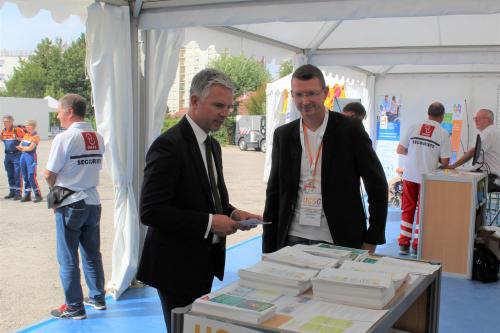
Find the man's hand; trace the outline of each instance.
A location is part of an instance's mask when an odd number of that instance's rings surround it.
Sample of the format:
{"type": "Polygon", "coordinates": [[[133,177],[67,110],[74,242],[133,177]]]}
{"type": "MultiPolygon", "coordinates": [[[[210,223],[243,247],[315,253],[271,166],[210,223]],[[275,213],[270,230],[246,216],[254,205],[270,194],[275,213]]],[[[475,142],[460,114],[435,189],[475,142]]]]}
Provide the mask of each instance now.
{"type": "Polygon", "coordinates": [[[451,164],[447,165],[441,166],[438,168],[443,169],[454,169],[456,168],[455,164],[453,164],[449,165],[451,164]]]}
{"type": "MultiPolygon", "coordinates": [[[[240,210],[235,210],[232,214],[232,219],[233,217],[236,221],[252,219],[257,219],[261,221],[263,221],[263,217],[260,215],[255,214],[240,210]]],[[[255,228],[257,226],[244,226],[240,224],[238,224],[238,229],[245,231],[255,228]]]]}
{"type": "Polygon", "coordinates": [[[377,245],[375,244],[363,243],[362,247],[360,248],[367,251],[368,249],[369,253],[374,253],[377,245]]]}
{"type": "Polygon", "coordinates": [[[225,215],[224,215],[217,214],[212,216],[212,219],[211,232],[219,236],[224,237],[228,235],[232,234],[236,232],[239,226],[237,222],[225,215]]]}

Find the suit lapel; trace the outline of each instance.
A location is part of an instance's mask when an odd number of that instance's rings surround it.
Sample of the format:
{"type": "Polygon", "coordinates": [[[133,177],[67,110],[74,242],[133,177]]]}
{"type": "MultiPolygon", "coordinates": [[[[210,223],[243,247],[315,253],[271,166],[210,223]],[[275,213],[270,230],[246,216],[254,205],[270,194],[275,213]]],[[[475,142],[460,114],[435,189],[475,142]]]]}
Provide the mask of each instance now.
{"type": "Polygon", "coordinates": [[[326,182],[331,172],[332,168],[333,159],[334,157],[332,153],[333,151],[332,147],[336,143],[334,139],[335,123],[335,119],[333,112],[330,112],[329,114],[327,126],[323,138],[323,143],[321,173],[321,177],[322,189],[326,189],[326,182]]]}
{"type": "MultiPolygon", "coordinates": [[[[213,203],[210,186],[208,179],[208,175],[205,166],[197,140],[193,130],[185,116],[181,121],[180,124],[182,127],[182,132],[184,137],[188,144],[189,152],[191,156],[191,160],[193,161],[200,179],[201,186],[206,195],[213,206],[213,203]]],[[[214,206],[213,209],[215,210],[214,206]]]]}
{"type": "Polygon", "coordinates": [[[292,174],[291,181],[293,182],[291,188],[294,189],[298,188],[300,179],[300,175],[302,154],[302,147],[300,139],[300,131],[301,121],[300,119],[294,124],[296,124],[292,129],[292,134],[289,141],[291,146],[289,146],[290,150],[292,174]]]}

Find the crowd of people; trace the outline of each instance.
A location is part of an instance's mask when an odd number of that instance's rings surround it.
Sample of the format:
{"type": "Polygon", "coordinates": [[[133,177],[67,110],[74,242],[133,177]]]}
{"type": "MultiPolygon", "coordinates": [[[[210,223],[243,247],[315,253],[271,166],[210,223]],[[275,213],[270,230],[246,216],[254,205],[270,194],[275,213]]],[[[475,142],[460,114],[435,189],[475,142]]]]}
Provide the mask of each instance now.
{"type": "MultiPolygon", "coordinates": [[[[348,103],[341,113],[331,112],[324,105],[328,92],[322,72],[316,66],[304,65],[294,71],[291,81],[291,99],[301,114],[300,118],[277,128],[274,133],[270,176],[268,181],[263,215],[242,210],[231,205],[224,179],[221,146],[211,134],[219,129],[232,110],[234,99],[234,85],[225,73],[212,69],[201,70],[191,81],[189,111],[181,121],[156,139],[147,154],[140,200],[140,220],[148,229],[138,269],[137,278],[158,290],[167,330],[171,332],[171,309],[189,305],[197,298],[211,291],[214,276],[221,280],[224,274],[226,237],[240,230],[249,230],[264,220],[262,252],[269,253],[290,245],[325,242],[338,245],[375,251],[377,244],[384,244],[388,204],[388,186],[383,169],[362,122],[366,117],[366,111],[361,103],[348,103]],[[368,203],[368,215],[365,209],[361,183],[366,191],[368,203]],[[241,222],[250,219],[252,224],[241,222]]],[[[44,176],[50,188],[47,200],[55,215],[58,263],[66,303],[50,312],[54,318],[81,319],[86,317],[85,304],[101,310],[106,308],[99,230],[101,207],[97,188],[104,150],[103,138],[85,121],[86,100],[77,94],[67,94],[59,102],[58,119],[66,130],[54,137],[44,176]],[[84,297],[80,283],[79,248],[89,295],[84,297]],[[84,163],[88,158],[99,163],[84,163]]],[[[418,230],[413,231],[422,174],[438,168],[456,168],[472,156],[470,151],[450,166],[450,135],[440,126],[445,114],[444,105],[436,101],[429,106],[427,120],[411,127],[401,138],[396,152],[407,156],[403,176],[402,219],[399,241],[401,254],[415,253],[418,246],[418,230]]],[[[12,116],[5,116],[2,137],[5,147],[5,162],[9,183],[9,192],[5,199],[29,201],[33,191],[35,203],[42,200],[36,177],[36,148],[39,142],[35,121],[27,121],[25,127],[15,126],[12,116]],[[22,183],[25,193],[21,196],[22,183]]],[[[482,109],[473,117],[484,141],[484,163],[490,171],[492,184],[496,184],[500,170],[500,132],[492,127],[493,112],[482,109]]]]}

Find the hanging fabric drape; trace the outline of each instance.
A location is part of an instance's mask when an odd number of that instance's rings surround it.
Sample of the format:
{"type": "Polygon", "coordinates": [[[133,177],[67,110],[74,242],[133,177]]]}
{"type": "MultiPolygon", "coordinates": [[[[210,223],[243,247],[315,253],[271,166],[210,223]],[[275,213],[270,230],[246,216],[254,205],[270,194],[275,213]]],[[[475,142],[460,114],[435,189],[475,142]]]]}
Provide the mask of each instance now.
{"type": "Polygon", "coordinates": [[[119,7],[99,3],[95,3],[88,7],[87,32],[87,67],[92,87],[92,92],[98,132],[103,136],[106,147],[105,159],[111,175],[114,186],[115,197],[114,218],[115,234],[112,253],[112,268],[111,277],[107,285],[108,292],[116,299],[127,289],[136,274],[139,258],[139,224],[138,213],[132,185],[133,173],[133,140],[134,136],[133,117],[132,76],[131,43],[129,34],[130,26],[129,7],[119,7]]]}
{"type": "Polygon", "coordinates": [[[165,114],[167,110],[166,104],[169,92],[175,79],[176,71],[179,60],[179,51],[184,40],[184,29],[172,29],[170,30],[156,30],[148,31],[148,39],[146,44],[148,49],[144,54],[148,55],[145,77],[147,81],[146,93],[148,97],[147,112],[147,126],[146,133],[147,137],[145,150],[147,151],[152,143],[159,135],[161,131],[165,114]]]}

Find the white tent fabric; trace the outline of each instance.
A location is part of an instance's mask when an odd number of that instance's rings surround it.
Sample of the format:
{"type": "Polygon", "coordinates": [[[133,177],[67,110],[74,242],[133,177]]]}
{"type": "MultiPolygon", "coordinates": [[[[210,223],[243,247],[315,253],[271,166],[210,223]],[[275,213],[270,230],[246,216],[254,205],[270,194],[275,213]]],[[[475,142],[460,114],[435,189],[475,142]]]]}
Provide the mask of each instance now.
{"type": "Polygon", "coordinates": [[[59,106],[59,101],[50,96],[47,96],[43,98],[46,100],[47,100],[47,104],[50,108],[57,109],[59,106]]]}
{"type": "Polygon", "coordinates": [[[184,40],[184,29],[174,29],[170,30],[153,30],[148,33],[148,40],[145,45],[149,48],[145,52],[147,64],[144,69],[147,82],[146,91],[148,95],[147,114],[147,122],[146,131],[147,138],[145,150],[147,150],[160,133],[163,125],[163,120],[167,109],[166,103],[169,91],[174,81],[179,60],[178,54],[184,40]]]}
{"type": "MultiPolygon", "coordinates": [[[[367,76],[366,89],[373,92],[377,84],[377,75],[417,72],[500,73],[500,0],[313,0],[309,1],[287,0],[189,0],[181,1],[135,0],[100,0],[108,4],[109,10],[103,10],[91,0],[6,0],[18,4],[23,15],[31,17],[41,9],[50,10],[54,19],[59,22],[72,13],[84,18],[87,6],[92,5],[88,13],[87,30],[89,41],[89,65],[99,129],[105,136],[116,192],[115,223],[117,228],[113,258],[113,271],[110,285],[117,295],[126,288],[137,267],[139,248],[133,237],[139,237],[137,211],[131,185],[132,174],[137,164],[132,163],[131,139],[142,134],[147,135],[146,146],[156,134],[147,134],[132,121],[132,96],[137,93],[132,87],[130,31],[136,31],[128,26],[129,11],[139,18],[140,28],[146,30],[167,30],[169,41],[173,29],[185,28],[185,41],[201,31],[208,37],[201,41],[206,44],[213,39],[221,49],[229,45],[231,52],[240,52],[257,57],[268,48],[281,49],[278,57],[295,55],[294,66],[308,62],[322,66],[350,66],[367,76]],[[111,5],[124,5],[123,9],[111,5]]],[[[146,101],[137,112],[147,113],[150,124],[146,126],[157,133],[155,120],[161,113],[161,100],[168,83],[148,76],[145,81],[148,86],[147,95],[141,96],[146,101]],[[152,85],[166,83],[155,92],[151,92],[152,85]]],[[[267,96],[275,96],[268,108],[280,108],[277,91],[267,96]]],[[[374,106],[374,97],[366,93],[363,98],[364,102],[374,106]]],[[[170,62],[167,67],[169,77],[173,75],[170,62]]],[[[145,58],[152,62],[152,49],[145,58]]],[[[149,45],[156,52],[163,52],[154,45],[149,45]]],[[[372,120],[370,128],[373,134],[374,129],[372,120]]],[[[272,131],[268,129],[267,136],[272,135],[272,131]]],[[[273,146],[269,139],[266,146],[273,146]]],[[[5,0],[0,0],[1,7],[5,0]]]]}
{"type": "Polygon", "coordinates": [[[115,191],[115,211],[114,216],[115,236],[113,246],[111,278],[108,282],[107,291],[117,299],[126,290],[135,276],[139,259],[139,227],[138,212],[132,184],[133,176],[133,140],[135,131],[133,121],[131,42],[128,34],[115,34],[115,28],[119,31],[130,31],[129,7],[103,6],[97,3],[90,6],[88,10],[89,17],[87,21],[87,66],[91,82],[94,89],[92,90],[98,131],[103,136],[106,147],[105,159],[110,168],[115,191]]]}

